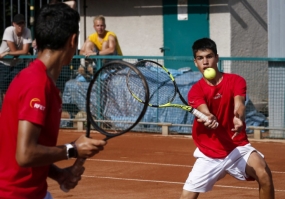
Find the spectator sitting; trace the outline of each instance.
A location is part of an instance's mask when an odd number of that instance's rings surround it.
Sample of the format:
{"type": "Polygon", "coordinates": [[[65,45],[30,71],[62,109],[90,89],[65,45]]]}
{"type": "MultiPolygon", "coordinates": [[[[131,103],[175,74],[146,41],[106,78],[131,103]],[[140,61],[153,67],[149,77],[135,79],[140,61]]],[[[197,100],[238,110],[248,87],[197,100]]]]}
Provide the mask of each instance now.
{"type": "Polygon", "coordinates": [[[24,68],[24,64],[20,64],[24,61],[16,58],[12,59],[8,59],[4,60],[3,58],[7,55],[17,56],[21,55],[25,55],[29,53],[30,45],[32,43],[31,32],[25,25],[25,17],[21,14],[15,15],[11,26],[6,28],[3,35],[2,42],[0,48],[0,89],[2,93],[5,93],[9,85],[12,80],[18,73],[18,72],[24,68]]]}
{"type": "Polygon", "coordinates": [[[118,39],[115,33],[107,30],[105,29],[106,27],[105,20],[104,16],[100,15],[95,17],[93,21],[94,25],[94,28],[96,32],[90,35],[83,45],[80,51],[80,55],[90,56],[93,55],[123,55],[119,44],[118,39]],[[91,45],[93,42],[94,46],[91,45]]]}
{"type": "Polygon", "coordinates": [[[93,74],[93,68],[91,64],[90,63],[87,67],[87,68],[81,65],[79,67],[77,72],[76,81],[83,82],[87,82],[91,81],[93,74]]]}
{"type": "Polygon", "coordinates": [[[91,41],[87,39],[83,45],[80,51],[80,54],[87,56],[87,54],[96,53],[98,51],[95,46],[95,44],[91,41]]]}

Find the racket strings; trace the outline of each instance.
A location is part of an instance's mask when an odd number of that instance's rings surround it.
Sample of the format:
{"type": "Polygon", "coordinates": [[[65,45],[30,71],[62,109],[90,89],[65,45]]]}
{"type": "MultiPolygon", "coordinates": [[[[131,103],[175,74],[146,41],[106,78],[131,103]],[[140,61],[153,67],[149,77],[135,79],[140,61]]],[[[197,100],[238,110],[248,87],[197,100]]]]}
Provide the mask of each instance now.
{"type": "Polygon", "coordinates": [[[92,115],[93,120],[96,126],[102,129],[110,134],[115,134],[113,135],[124,133],[128,129],[132,127],[137,120],[139,120],[145,105],[134,99],[134,98],[127,88],[127,74],[131,72],[130,80],[130,84],[132,88],[138,96],[144,100],[146,99],[146,88],[142,80],[137,73],[127,66],[123,64],[114,63],[103,67],[98,76],[94,81],[92,88],[92,94],[90,100],[89,108],[92,115]]]}
{"type": "Polygon", "coordinates": [[[128,89],[133,96],[135,98],[132,100],[141,100],[145,98],[144,88],[145,87],[141,86],[141,82],[142,83],[140,78],[133,70],[129,70],[127,76],[126,84],[127,84],[128,89]]]}
{"type": "Polygon", "coordinates": [[[142,62],[144,61],[140,62],[136,65],[138,68],[143,74],[144,75],[149,87],[150,95],[150,101],[149,103],[153,106],[157,106],[171,102],[174,100],[176,93],[176,88],[168,73],[164,70],[158,65],[152,62],[142,62]]]}

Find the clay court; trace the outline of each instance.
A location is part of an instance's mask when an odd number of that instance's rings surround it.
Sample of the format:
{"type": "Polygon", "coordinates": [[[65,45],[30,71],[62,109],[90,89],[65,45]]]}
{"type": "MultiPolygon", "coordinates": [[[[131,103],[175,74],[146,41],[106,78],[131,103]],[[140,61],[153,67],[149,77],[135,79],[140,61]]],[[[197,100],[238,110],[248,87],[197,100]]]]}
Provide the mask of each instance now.
{"type": "MultiPolygon", "coordinates": [[[[48,181],[49,185],[49,190],[55,199],[71,198],[82,199],[89,199],[94,198],[99,199],[147,199],[151,198],[164,199],[179,199],[183,185],[195,161],[192,154],[195,148],[191,136],[177,135],[172,135],[164,136],[159,134],[141,133],[128,133],[121,136],[109,140],[105,148],[101,153],[86,161],[85,166],[86,170],[78,186],[73,190],[67,193],[62,192],[59,188],[58,184],[51,180],[48,181]]],[[[263,153],[272,171],[275,187],[275,193],[276,199],[281,199],[285,198],[285,141],[271,140],[261,140],[259,141],[251,140],[252,145],[263,153]]],[[[249,199],[258,198],[258,187],[257,182],[251,182],[239,181],[229,176],[227,176],[215,185],[213,191],[201,194],[199,199],[207,198],[228,199],[249,199]]],[[[63,144],[72,141],[85,132],[66,130],[61,130],[59,136],[58,144],[63,144]]],[[[75,159],[66,161],[62,161],[57,164],[61,167],[72,165],[75,159]]],[[[97,133],[92,133],[93,138],[103,139],[102,135],[97,133]]]]}

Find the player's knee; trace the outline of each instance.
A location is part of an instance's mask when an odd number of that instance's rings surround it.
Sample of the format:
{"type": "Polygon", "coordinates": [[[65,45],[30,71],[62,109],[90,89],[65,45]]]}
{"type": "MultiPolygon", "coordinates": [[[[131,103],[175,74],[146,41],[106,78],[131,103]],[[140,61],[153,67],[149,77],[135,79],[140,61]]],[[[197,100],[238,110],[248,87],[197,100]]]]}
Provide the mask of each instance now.
{"type": "Polygon", "coordinates": [[[264,167],[266,168],[260,169],[257,171],[256,172],[256,176],[257,174],[258,181],[261,187],[262,186],[272,186],[273,182],[272,180],[272,176],[271,172],[268,167],[264,167]]]}
{"type": "Polygon", "coordinates": [[[197,199],[199,195],[199,193],[186,191],[187,190],[183,190],[181,195],[180,198],[181,199],[197,199]]]}

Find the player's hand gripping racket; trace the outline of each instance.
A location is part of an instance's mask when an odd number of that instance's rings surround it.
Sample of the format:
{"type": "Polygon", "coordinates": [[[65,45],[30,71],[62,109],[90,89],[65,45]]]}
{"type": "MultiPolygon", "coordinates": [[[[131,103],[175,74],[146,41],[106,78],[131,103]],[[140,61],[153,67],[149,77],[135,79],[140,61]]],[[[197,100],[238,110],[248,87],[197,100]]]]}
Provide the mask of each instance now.
{"type": "MultiPolygon", "coordinates": [[[[121,135],[129,131],[136,126],[146,112],[147,106],[149,99],[149,89],[146,81],[142,73],[132,64],[122,61],[113,61],[106,64],[94,74],[93,78],[90,83],[88,89],[86,99],[87,124],[86,129],[86,136],[90,137],[91,124],[95,130],[106,136],[105,140],[121,135]],[[143,100],[145,103],[141,103],[133,98],[127,87],[127,76],[128,78],[128,86],[133,92],[132,94],[143,100]]],[[[85,159],[78,157],[71,169],[72,174],[77,174],[79,168],[83,166],[85,159]]],[[[67,193],[69,191],[64,184],[60,188],[67,193]]]]}
{"type": "MultiPolygon", "coordinates": [[[[208,122],[208,117],[196,109],[188,105],[187,101],[183,97],[180,92],[173,76],[164,66],[154,61],[150,60],[143,60],[136,63],[136,67],[143,73],[148,84],[150,92],[150,99],[148,105],[152,107],[161,108],[174,107],[182,109],[191,113],[201,120],[208,122]],[[176,104],[172,103],[175,98],[177,94],[184,105],[180,104],[176,104]]],[[[138,96],[136,96],[135,91],[129,87],[129,90],[135,98],[142,103],[147,103],[138,96]]],[[[216,127],[218,124],[216,121],[216,127]]]]}

